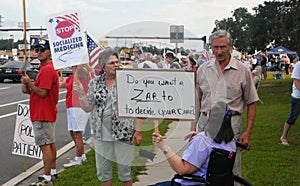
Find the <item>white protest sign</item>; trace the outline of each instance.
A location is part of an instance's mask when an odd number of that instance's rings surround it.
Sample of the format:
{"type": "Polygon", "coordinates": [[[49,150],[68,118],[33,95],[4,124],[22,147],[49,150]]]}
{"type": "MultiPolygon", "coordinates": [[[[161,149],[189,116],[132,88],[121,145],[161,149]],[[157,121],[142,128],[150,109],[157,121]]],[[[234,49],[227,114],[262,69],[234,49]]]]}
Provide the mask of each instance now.
{"type": "Polygon", "coordinates": [[[136,118],[134,117],[157,119],[184,120],[195,120],[195,72],[176,70],[162,70],[130,69],[118,69],[116,72],[117,104],[118,117],[129,117],[136,118]]]}
{"type": "Polygon", "coordinates": [[[47,29],[49,38],[49,42],[52,55],[53,63],[55,69],[66,68],[64,67],[69,67],[81,64],[85,64],[89,62],[87,46],[85,36],[82,28],[80,25],[79,12],[68,13],[64,13],[53,15],[47,18],[47,29]]]}
{"type": "Polygon", "coordinates": [[[23,156],[26,156],[32,158],[42,159],[42,152],[39,146],[35,145],[34,133],[32,124],[30,118],[29,105],[22,104],[18,104],[17,112],[15,129],[12,150],[12,154],[23,156]]]}

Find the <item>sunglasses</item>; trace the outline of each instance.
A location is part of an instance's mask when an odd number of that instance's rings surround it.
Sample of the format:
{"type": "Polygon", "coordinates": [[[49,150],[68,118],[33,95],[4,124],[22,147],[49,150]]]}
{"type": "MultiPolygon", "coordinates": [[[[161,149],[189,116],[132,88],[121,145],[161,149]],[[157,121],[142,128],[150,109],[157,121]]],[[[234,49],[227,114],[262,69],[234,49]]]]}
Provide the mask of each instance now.
{"type": "Polygon", "coordinates": [[[45,48],[36,48],[35,51],[37,53],[41,52],[45,52],[45,48]]]}

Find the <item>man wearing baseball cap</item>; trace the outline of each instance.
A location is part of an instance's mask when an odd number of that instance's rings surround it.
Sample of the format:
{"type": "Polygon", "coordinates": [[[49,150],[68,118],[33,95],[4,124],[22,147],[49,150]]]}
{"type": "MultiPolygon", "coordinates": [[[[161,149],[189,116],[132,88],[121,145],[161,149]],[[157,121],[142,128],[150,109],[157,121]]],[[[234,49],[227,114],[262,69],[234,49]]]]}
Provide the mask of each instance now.
{"type": "Polygon", "coordinates": [[[22,92],[26,94],[30,94],[30,116],[32,123],[34,131],[35,137],[35,143],[40,147],[43,154],[44,171],[44,175],[38,177],[38,181],[30,185],[53,185],[52,180],[58,178],[56,171],[56,155],[55,132],[55,124],[57,116],[57,110],[56,106],[58,102],[59,83],[58,78],[58,73],[54,68],[51,59],[51,55],[49,41],[45,40],[40,42],[39,44],[34,47],[40,61],[40,70],[36,79],[35,82],[31,82],[31,79],[25,74],[21,79],[23,85],[22,88],[22,92]]]}

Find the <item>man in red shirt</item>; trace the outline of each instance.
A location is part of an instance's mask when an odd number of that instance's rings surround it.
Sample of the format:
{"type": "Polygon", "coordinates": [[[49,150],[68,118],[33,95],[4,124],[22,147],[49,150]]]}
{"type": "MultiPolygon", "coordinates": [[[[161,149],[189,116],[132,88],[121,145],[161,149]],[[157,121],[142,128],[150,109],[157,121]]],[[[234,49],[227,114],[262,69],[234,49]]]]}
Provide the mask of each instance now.
{"type": "Polygon", "coordinates": [[[43,155],[44,171],[44,175],[39,177],[37,182],[30,184],[33,185],[53,185],[52,179],[57,179],[56,166],[56,156],[55,133],[55,124],[57,116],[57,110],[56,106],[58,102],[59,83],[58,78],[58,73],[54,68],[52,63],[51,58],[50,46],[48,41],[42,41],[39,45],[35,46],[35,51],[38,55],[38,59],[40,60],[40,70],[38,74],[37,78],[34,83],[30,81],[32,80],[26,74],[21,78],[22,84],[22,92],[26,94],[30,94],[30,115],[33,126],[35,137],[35,143],[41,148],[43,155]]]}

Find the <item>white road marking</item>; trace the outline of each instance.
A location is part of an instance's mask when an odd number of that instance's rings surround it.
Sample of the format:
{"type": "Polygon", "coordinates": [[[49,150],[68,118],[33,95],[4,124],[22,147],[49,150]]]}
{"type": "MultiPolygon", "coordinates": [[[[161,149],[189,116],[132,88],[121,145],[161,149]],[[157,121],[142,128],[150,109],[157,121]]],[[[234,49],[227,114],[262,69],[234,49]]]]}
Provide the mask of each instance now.
{"type": "MultiPolygon", "coordinates": [[[[28,99],[24,99],[26,100],[22,100],[18,101],[5,104],[0,105],[0,109],[2,107],[18,104],[24,102],[26,102],[30,100],[28,99]]],[[[13,113],[3,114],[5,115],[0,115],[0,119],[11,116],[15,115],[17,112],[11,112],[13,113]]],[[[67,99],[61,99],[57,102],[61,103],[59,102],[63,102],[67,99]]],[[[63,91],[59,92],[59,94],[67,93],[65,92],[67,91],[63,91]]]]}
{"type": "Polygon", "coordinates": [[[8,88],[10,87],[4,87],[0,88],[0,90],[10,89],[8,88]]]}

